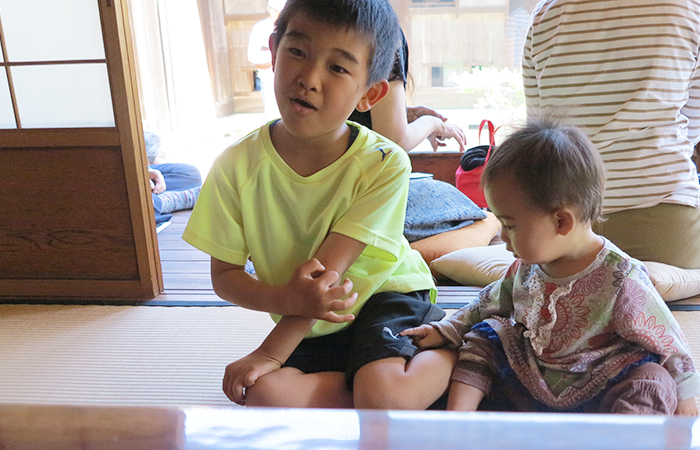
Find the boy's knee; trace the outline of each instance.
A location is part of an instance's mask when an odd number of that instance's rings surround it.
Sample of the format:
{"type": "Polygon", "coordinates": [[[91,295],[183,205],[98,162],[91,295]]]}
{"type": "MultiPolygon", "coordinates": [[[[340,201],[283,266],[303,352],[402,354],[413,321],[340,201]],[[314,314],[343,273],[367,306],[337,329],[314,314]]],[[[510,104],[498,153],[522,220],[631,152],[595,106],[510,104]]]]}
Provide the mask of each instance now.
{"type": "Polygon", "coordinates": [[[401,358],[391,358],[397,360],[390,362],[384,360],[376,361],[362,367],[355,376],[353,386],[353,399],[355,408],[362,409],[417,409],[414,400],[414,395],[407,395],[407,390],[412,389],[408,380],[405,379],[405,360],[401,358]]]}
{"type": "Polygon", "coordinates": [[[254,385],[246,389],[246,406],[260,406],[281,407],[286,406],[284,403],[286,390],[283,381],[279,375],[278,371],[274,371],[259,378],[254,385]]]}
{"type": "Polygon", "coordinates": [[[609,412],[619,414],[636,414],[669,415],[674,414],[677,404],[676,384],[667,370],[657,363],[646,363],[631,370],[625,378],[607,392],[601,402],[601,412],[609,412]]]}
{"type": "Polygon", "coordinates": [[[354,383],[353,396],[353,400],[355,408],[362,409],[393,409],[397,410],[406,409],[413,409],[408,405],[406,396],[396,392],[398,387],[396,382],[391,382],[385,377],[356,377],[354,383]]]}

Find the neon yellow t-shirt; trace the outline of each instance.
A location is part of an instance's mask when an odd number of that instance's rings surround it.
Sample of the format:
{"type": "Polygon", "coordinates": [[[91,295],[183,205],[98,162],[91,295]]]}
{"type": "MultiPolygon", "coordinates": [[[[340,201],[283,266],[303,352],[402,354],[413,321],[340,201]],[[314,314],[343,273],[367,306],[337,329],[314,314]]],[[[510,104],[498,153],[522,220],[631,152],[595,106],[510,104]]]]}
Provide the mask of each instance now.
{"type": "MultiPolygon", "coordinates": [[[[243,138],[223,152],[216,160],[203,187],[183,237],[190,244],[218,259],[236,265],[244,265],[249,257],[253,260],[258,280],[276,286],[286,284],[296,267],[313,256],[330,232],[340,233],[366,244],[366,248],[345,274],[354,283],[353,290],[359,294],[357,302],[346,312],[356,314],[369,297],[378,292],[405,292],[432,289],[431,300],[435,302],[436,290],[429,268],[419,253],[412,249],[403,235],[410,166],[408,155],[397,145],[364,127],[352,124],[360,129],[358,136],[343,156],[329,166],[308,177],[301,177],[287,165],[272,146],[268,124],[243,138]]],[[[318,321],[309,336],[331,334],[349,325],[318,321]]]]}

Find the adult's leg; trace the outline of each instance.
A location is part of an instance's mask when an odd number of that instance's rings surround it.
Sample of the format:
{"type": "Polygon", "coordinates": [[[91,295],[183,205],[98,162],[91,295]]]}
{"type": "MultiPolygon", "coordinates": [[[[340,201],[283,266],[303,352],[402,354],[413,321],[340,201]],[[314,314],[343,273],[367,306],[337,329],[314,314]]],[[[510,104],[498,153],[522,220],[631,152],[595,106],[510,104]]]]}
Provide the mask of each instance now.
{"type": "Polygon", "coordinates": [[[172,218],[172,214],[169,213],[164,209],[163,200],[161,197],[162,194],[156,194],[152,193],[152,198],[154,209],[155,219],[155,223],[158,224],[169,221],[172,218]]]}
{"type": "Polygon", "coordinates": [[[607,215],[605,222],[595,224],[593,228],[596,233],[603,235],[631,256],[642,261],[654,261],[688,269],[700,269],[700,209],[681,205],[663,203],[652,207],[621,211],[607,215]]]}
{"type": "Polygon", "coordinates": [[[676,384],[666,369],[658,364],[650,362],[633,368],[624,379],[604,393],[600,403],[598,412],[620,414],[673,415],[676,409],[677,403],[676,384]]]}
{"type": "Polygon", "coordinates": [[[202,183],[202,179],[199,171],[196,167],[186,164],[176,163],[150,165],[149,167],[160,171],[165,179],[166,191],[160,194],[152,194],[156,220],[157,224],[168,220],[172,217],[171,212],[193,208],[197,200],[202,183]]]}
{"type": "Polygon", "coordinates": [[[284,367],[268,374],[258,379],[254,386],[246,389],[246,406],[289,407],[330,408],[353,408],[353,403],[352,393],[346,388],[345,379],[345,374],[341,372],[323,372],[307,374],[290,367],[284,367]]]}
{"type": "Polygon", "coordinates": [[[198,169],[194,166],[182,163],[167,163],[165,164],[158,164],[150,165],[149,167],[160,171],[163,175],[166,185],[166,190],[185,190],[195,188],[202,185],[202,178],[198,169]]]}

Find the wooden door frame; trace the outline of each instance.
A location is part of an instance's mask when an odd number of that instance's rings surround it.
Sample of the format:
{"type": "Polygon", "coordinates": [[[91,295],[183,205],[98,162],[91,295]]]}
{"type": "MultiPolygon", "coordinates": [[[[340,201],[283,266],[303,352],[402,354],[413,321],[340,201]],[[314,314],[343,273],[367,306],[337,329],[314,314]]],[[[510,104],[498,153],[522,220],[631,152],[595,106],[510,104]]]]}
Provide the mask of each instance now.
{"type": "MultiPolygon", "coordinates": [[[[135,275],[119,279],[86,279],[68,276],[40,277],[0,278],[0,299],[20,299],[29,301],[48,298],[56,300],[99,299],[108,302],[117,302],[152,299],[163,291],[163,281],[158,248],[153,207],[149,185],[149,180],[129,22],[126,0],[98,0],[112,100],[114,107],[115,127],[101,128],[31,129],[0,130],[0,153],[4,149],[15,154],[23,149],[60,148],[78,149],[83,148],[105,147],[120,152],[126,190],[125,194],[128,207],[123,213],[129,215],[130,219],[135,257],[133,271],[135,275]]],[[[27,231],[15,222],[8,222],[4,228],[0,225],[0,235],[12,236],[27,231]]]]}
{"type": "Polygon", "coordinates": [[[103,39],[105,43],[116,122],[119,132],[135,241],[139,271],[141,296],[150,299],[163,292],[164,286],[155,225],[155,217],[150,188],[147,158],[139,99],[137,70],[134,55],[127,0],[106,0],[106,3],[99,2],[103,25],[103,39]],[[118,37],[118,41],[113,38],[118,37]]]}

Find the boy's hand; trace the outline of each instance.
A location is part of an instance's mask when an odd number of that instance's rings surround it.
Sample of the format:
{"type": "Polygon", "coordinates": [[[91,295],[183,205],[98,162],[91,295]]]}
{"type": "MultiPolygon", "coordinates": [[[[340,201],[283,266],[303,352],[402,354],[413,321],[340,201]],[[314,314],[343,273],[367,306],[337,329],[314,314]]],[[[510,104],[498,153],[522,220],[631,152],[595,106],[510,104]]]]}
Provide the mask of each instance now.
{"type": "Polygon", "coordinates": [[[254,385],[258,378],[280,368],[281,366],[280,362],[263,354],[256,349],[254,352],[236,361],[231,363],[226,367],[222,387],[225,394],[230,400],[242,406],[245,406],[245,389],[254,385]]]}
{"type": "Polygon", "coordinates": [[[424,324],[418,327],[407,329],[401,332],[400,335],[405,336],[411,336],[412,339],[415,345],[421,348],[433,348],[442,346],[446,344],[447,340],[439,331],[429,324],[424,324]]]}
{"type": "Polygon", "coordinates": [[[350,293],[354,283],[347,278],[341,285],[333,287],[340,277],[336,271],[325,271],[325,268],[316,257],[311,259],[301,264],[295,271],[286,286],[291,291],[291,297],[297,303],[294,307],[296,315],[338,323],[354,320],[353,314],[337,314],[336,311],[342,311],[352,306],[357,299],[358,293],[350,293]]]}
{"type": "Polygon", "coordinates": [[[692,416],[698,416],[699,414],[697,403],[695,397],[686,399],[679,400],[676,408],[675,415],[692,416]]]}

